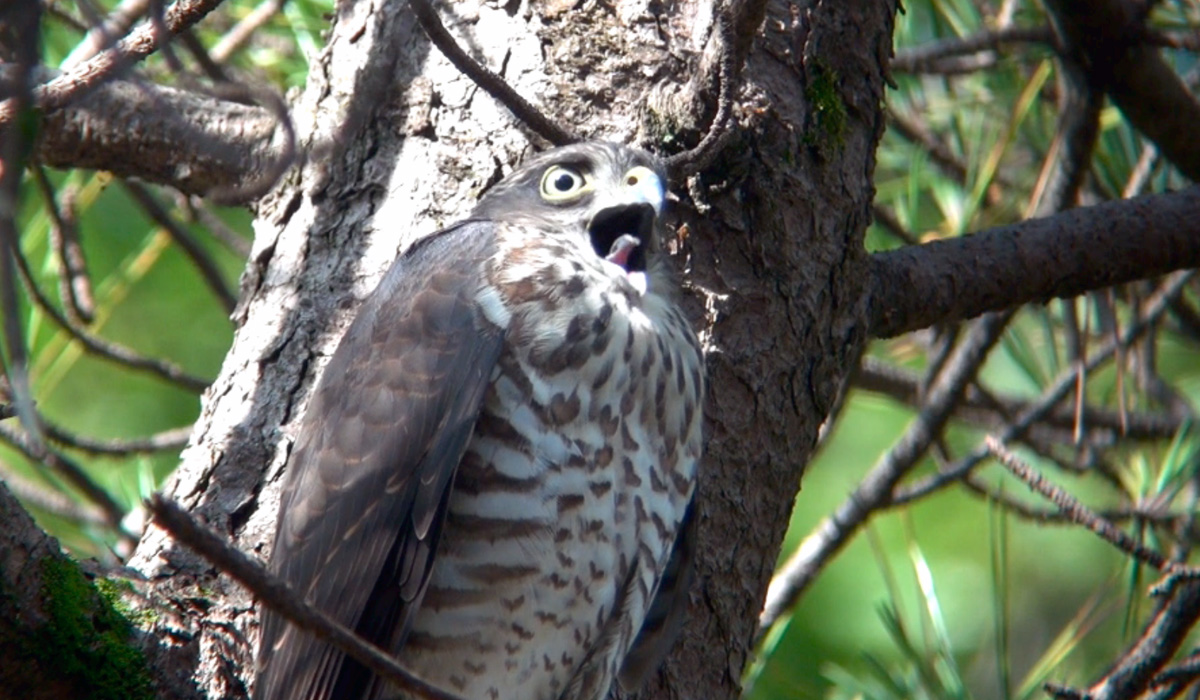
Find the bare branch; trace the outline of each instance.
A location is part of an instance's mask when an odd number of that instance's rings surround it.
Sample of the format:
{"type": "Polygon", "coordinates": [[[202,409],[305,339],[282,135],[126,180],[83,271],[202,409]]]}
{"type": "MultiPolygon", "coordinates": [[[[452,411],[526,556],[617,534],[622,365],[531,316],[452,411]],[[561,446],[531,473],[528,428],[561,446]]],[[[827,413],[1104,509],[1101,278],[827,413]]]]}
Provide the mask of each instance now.
{"type": "Polygon", "coordinates": [[[152,84],[115,80],[97,86],[85,97],[67,107],[47,114],[35,153],[37,160],[53,167],[108,170],[121,177],[135,177],[148,182],[167,185],[188,194],[206,195],[217,190],[240,188],[256,181],[285,159],[283,144],[276,145],[276,126],[282,126],[270,109],[152,84]]]}
{"type": "Polygon", "coordinates": [[[963,57],[984,52],[997,52],[1008,44],[1025,43],[1053,44],[1054,36],[1052,31],[1045,27],[1028,28],[1024,27],[1008,27],[992,32],[986,32],[967,37],[941,40],[897,52],[891,62],[891,70],[900,73],[915,73],[932,72],[947,59],[963,57]]]}
{"type": "MultiPolygon", "coordinates": [[[[1108,341],[1090,355],[1085,364],[1086,371],[1092,371],[1114,356],[1118,347],[1127,347],[1151,327],[1169,307],[1170,301],[1182,292],[1183,287],[1195,276],[1193,271],[1178,272],[1165,281],[1151,298],[1144,303],[1136,319],[1119,336],[1108,341]]],[[[1077,368],[1071,367],[1059,375],[1035,402],[1028,405],[997,437],[1006,442],[1020,438],[1035,423],[1040,420],[1070,393],[1075,386],[1077,368]]],[[[896,491],[888,502],[889,507],[897,507],[926,496],[960,479],[971,471],[989,455],[986,448],[981,445],[950,467],[924,480],[896,491]]]]}
{"type": "Polygon", "coordinates": [[[230,227],[218,216],[212,212],[202,198],[181,194],[177,198],[177,206],[185,212],[191,221],[199,222],[210,235],[231,252],[243,260],[250,255],[252,246],[250,241],[230,227]]]}
{"type": "MultiPolygon", "coordinates": [[[[1168,414],[1143,412],[1127,413],[1124,422],[1117,412],[1086,405],[1081,409],[1084,421],[1090,429],[1101,429],[1107,432],[1106,441],[1110,442],[1118,437],[1146,440],[1169,439],[1179,431],[1184,422],[1179,418],[1168,414]]],[[[920,397],[920,381],[915,373],[866,356],[853,379],[855,386],[864,390],[882,394],[911,405],[917,405],[920,397]]],[[[1003,421],[1006,416],[1016,415],[1028,408],[1028,402],[1009,396],[988,396],[974,386],[968,388],[956,413],[963,419],[982,425],[994,425],[1003,421]]],[[[1073,429],[1076,415],[1069,407],[1057,407],[1039,422],[1056,430],[1069,431],[1073,429]]]]}
{"type": "Polygon", "coordinates": [[[77,435],[62,427],[42,420],[47,437],[53,442],[85,452],[98,455],[115,455],[122,456],[178,449],[185,446],[194,426],[189,425],[166,430],[146,437],[125,439],[100,439],[77,435]]]}
{"type": "Polygon", "coordinates": [[[665,159],[666,166],[673,176],[678,178],[697,173],[709,164],[732,136],[731,121],[741,65],[736,50],[737,38],[734,32],[734,20],[727,11],[716,14],[713,33],[718,41],[718,50],[717,76],[719,83],[716,112],[705,135],[695,147],[665,159]]]}
{"type": "Polygon", "coordinates": [[[124,529],[122,522],[126,513],[123,507],[103,488],[96,483],[79,464],[62,454],[43,446],[39,448],[29,441],[27,434],[0,424],[0,441],[14,448],[32,462],[43,465],[58,474],[78,490],[104,513],[106,524],[115,531],[131,546],[136,544],[138,539],[124,529]]]}
{"type": "Polygon", "coordinates": [[[55,516],[78,524],[82,526],[107,527],[111,524],[102,509],[90,503],[82,503],[62,491],[52,490],[43,483],[37,483],[22,476],[14,470],[5,466],[0,472],[5,487],[23,503],[55,516]]]}
{"type": "Polygon", "coordinates": [[[1105,91],[1134,127],[1157,145],[1165,158],[1192,180],[1200,180],[1200,140],[1195,138],[1195,125],[1200,122],[1200,104],[1154,47],[1145,43],[1139,4],[1116,0],[1050,0],[1046,5],[1068,45],[1078,47],[1091,81],[1105,91]]]}
{"type": "Polygon", "coordinates": [[[303,600],[289,585],[268,572],[266,568],[226,542],[170,499],[156,494],[147,503],[157,523],[177,540],[195,551],[250,590],[262,603],[285,617],[294,624],[326,641],[396,686],[431,700],[463,700],[458,696],[426,683],[412,674],[384,651],[362,639],[353,632],[303,600]]]}
{"type": "Polygon", "coordinates": [[[498,75],[480,64],[463,50],[446,29],[428,0],[410,0],[409,4],[430,41],[447,57],[453,65],[495,99],[511,111],[513,115],[537,134],[557,147],[579,141],[580,137],[554,122],[519,94],[498,75]]]}
{"type": "Polygon", "coordinates": [[[984,312],[1057,297],[1071,297],[1087,291],[1200,265],[1200,185],[1182,191],[1106,203],[950,240],[937,241],[872,255],[871,333],[876,337],[890,337],[939,322],[967,318],[984,312]]]}
{"type": "MultiPolygon", "coordinates": [[[[906,140],[922,147],[929,155],[931,160],[956,182],[963,185],[968,185],[969,170],[967,163],[942,142],[917,119],[893,109],[887,111],[889,127],[906,140]]],[[[991,185],[985,194],[988,203],[994,205],[1000,201],[999,190],[991,185]]],[[[998,172],[993,178],[994,183],[1010,187],[1012,185],[998,172]]]]}
{"type": "Polygon", "coordinates": [[[1001,441],[993,436],[988,436],[985,441],[988,452],[1011,473],[1026,484],[1029,488],[1052,502],[1073,522],[1084,526],[1103,539],[1127,554],[1161,571],[1170,566],[1167,558],[1159,552],[1148,549],[1109,522],[1087,508],[1061,488],[1049,482],[1005,447],[1001,441]]]}
{"type": "Polygon", "coordinates": [[[213,61],[221,65],[227,61],[246,44],[256,31],[280,11],[285,0],[264,0],[259,5],[225,34],[213,47],[209,53],[213,61]]]}
{"type": "Polygon", "coordinates": [[[874,221],[886,232],[908,245],[919,245],[919,240],[910,232],[906,230],[892,210],[876,203],[872,205],[872,214],[874,221]]]}
{"type": "Polygon", "coordinates": [[[38,308],[73,337],[89,352],[106,359],[135,369],[149,372],[191,391],[198,393],[208,387],[209,381],[190,374],[170,362],[146,357],[122,345],[92,334],[61,313],[44,295],[36,285],[24,257],[17,256],[17,271],[31,299],[38,308]]]}
{"type": "Polygon", "coordinates": [[[958,346],[937,379],[931,386],[922,409],[905,433],[868,473],[847,500],[810,533],[771,581],[759,626],[760,635],[791,609],[827,561],[838,553],[873,513],[889,501],[896,484],[914,467],[943,429],[967,387],[1011,318],[1011,312],[985,315],[958,346]]]}
{"type": "Polygon", "coordinates": [[[231,314],[237,302],[236,294],[227,286],[222,272],[208,254],[193,237],[190,232],[186,231],[166,210],[146,188],[134,182],[124,180],[123,185],[132,197],[154,221],[165,230],[197,268],[208,287],[215,295],[227,314],[231,314]]]}
{"type": "MultiPolygon", "coordinates": [[[[0,365],[3,369],[17,413],[27,433],[30,446],[37,452],[45,448],[34,405],[28,371],[28,360],[16,289],[15,263],[21,256],[16,220],[25,151],[23,140],[24,124],[0,122],[0,310],[3,314],[3,351],[0,355],[0,365]]],[[[15,46],[11,47],[16,67],[8,76],[0,76],[0,96],[5,96],[17,114],[26,113],[30,106],[33,71],[38,59],[37,34],[40,22],[40,3],[24,3],[7,12],[5,32],[15,36],[15,46]]]]}
{"type": "Polygon", "coordinates": [[[1140,697],[1158,673],[1176,653],[1200,617],[1200,582],[1194,580],[1174,588],[1174,594],[1169,602],[1160,608],[1145,628],[1139,638],[1106,675],[1087,690],[1087,697],[1091,700],[1119,700],[1140,697]]]}
{"type": "Polygon", "coordinates": [[[1071,209],[1077,205],[1084,178],[1090,168],[1099,133],[1101,112],[1104,102],[1104,94],[1093,86],[1083,66],[1079,65],[1073,53],[1069,52],[1059,58],[1058,84],[1059,99],[1056,135],[1050,151],[1053,162],[1050,170],[1038,191],[1040,195],[1034,210],[1036,216],[1041,217],[1071,209]]]}
{"type": "Polygon", "coordinates": [[[146,12],[151,0],[122,0],[109,13],[107,17],[93,25],[84,37],[61,64],[62,69],[69,70],[92,58],[97,54],[113,46],[146,12]]]}
{"type": "MultiPolygon", "coordinates": [[[[970,494],[977,495],[1001,507],[1018,518],[1039,524],[1056,525],[1069,525],[1073,523],[1069,515],[1056,508],[1039,508],[1013,497],[1003,490],[990,487],[974,474],[968,474],[960,481],[970,494]]],[[[1096,513],[1100,518],[1112,522],[1121,522],[1133,520],[1148,522],[1170,527],[1187,517],[1183,512],[1172,512],[1165,508],[1122,507],[1096,513]]]]}
{"type": "MultiPolygon", "coordinates": [[[[122,40],[113,48],[106,50],[46,84],[34,89],[34,104],[43,111],[50,112],[66,106],[104,83],[118,72],[135,62],[144,58],[157,49],[161,38],[152,23],[144,23],[129,36],[122,40]]],[[[210,12],[220,5],[223,0],[177,0],[166,13],[163,21],[169,33],[177,33],[201,20],[210,12]]],[[[0,126],[7,126],[17,114],[16,104],[11,98],[0,103],[0,126]]]]}
{"type": "Polygon", "coordinates": [[[82,247],[80,243],[75,219],[73,191],[69,188],[64,191],[63,202],[59,202],[43,168],[37,166],[30,168],[51,217],[50,238],[59,263],[60,287],[60,297],[68,313],[83,323],[89,323],[94,319],[95,309],[91,284],[82,247]]]}

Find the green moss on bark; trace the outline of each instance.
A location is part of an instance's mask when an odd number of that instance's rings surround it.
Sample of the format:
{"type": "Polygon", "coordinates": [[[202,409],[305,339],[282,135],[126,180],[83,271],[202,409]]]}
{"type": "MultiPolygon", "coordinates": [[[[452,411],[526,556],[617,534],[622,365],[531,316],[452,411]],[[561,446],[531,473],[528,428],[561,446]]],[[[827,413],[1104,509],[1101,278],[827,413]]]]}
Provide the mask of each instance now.
{"type": "Polygon", "coordinates": [[[153,698],[152,682],[142,653],[133,642],[131,625],[80,571],[73,562],[55,557],[42,559],[43,601],[47,624],[28,640],[27,653],[45,668],[50,669],[73,686],[88,689],[87,696],[94,700],[149,700],[153,698]]]}
{"type": "Polygon", "coordinates": [[[831,159],[844,147],[848,118],[847,110],[840,93],[840,78],[836,72],[817,61],[810,68],[810,81],[804,92],[810,107],[810,123],[804,137],[807,144],[816,148],[823,158],[831,159]]]}

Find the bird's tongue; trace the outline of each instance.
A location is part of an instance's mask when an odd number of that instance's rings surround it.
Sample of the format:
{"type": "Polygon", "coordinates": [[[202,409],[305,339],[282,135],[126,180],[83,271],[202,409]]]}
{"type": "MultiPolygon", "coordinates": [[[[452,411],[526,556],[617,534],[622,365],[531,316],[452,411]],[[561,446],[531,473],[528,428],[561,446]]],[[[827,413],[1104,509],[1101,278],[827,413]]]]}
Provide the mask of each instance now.
{"type": "Polygon", "coordinates": [[[608,254],[605,259],[614,263],[628,270],[628,261],[630,256],[637,247],[641,244],[640,239],[630,234],[623,234],[614,241],[608,254]]]}

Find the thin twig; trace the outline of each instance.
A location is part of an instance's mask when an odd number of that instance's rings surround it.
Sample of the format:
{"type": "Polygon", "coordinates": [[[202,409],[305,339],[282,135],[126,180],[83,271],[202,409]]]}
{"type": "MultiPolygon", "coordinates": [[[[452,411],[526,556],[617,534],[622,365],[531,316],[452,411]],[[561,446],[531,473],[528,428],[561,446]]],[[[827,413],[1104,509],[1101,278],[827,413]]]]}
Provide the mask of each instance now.
{"type": "Polygon", "coordinates": [[[1092,700],[1090,696],[1080,691],[1061,684],[1050,682],[1045,682],[1042,687],[1045,692],[1058,700],[1092,700]]]}
{"type": "MultiPolygon", "coordinates": [[[[1084,406],[1083,415],[1091,433],[1101,430],[1108,434],[1101,436],[1106,443],[1111,443],[1117,436],[1138,440],[1157,440],[1172,438],[1182,427],[1184,422],[1169,413],[1139,412],[1127,412],[1124,425],[1120,413],[1095,406],[1084,406]]],[[[909,405],[918,405],[920,400],[920,379],[915,372],[869,357],[864,357],[852,380],[856,388],[887,396],[909,405]]],[[[977,384],[968,387],[955,416],[975,424],[994,425],[1029,408],[1029,401],[1010,396],[993,394],[977,384]]],[[[1036,423],[1054,431],[1072,431],[1075,413],[1067,408],[1057,406],[1036,423]]]]}
{"type": "Polygon", "coordinates": [[[95,455],[110,455],[123,456],[179,449],[186,445],[193,429],[192,425],[165,430],[145,437],[107,440],[77,435],[61,427],[43,420],[43,426],[47,437],[55,443],[95,455]]]}
{"type": "Polygon", "coordinates": [[[137,183],[127,180],[122,183],[131,196],[156,223],[161,226],[194,264],[210,289],[228,314],[232,312],[237,302],[237,298],[224,279],[224,274],[195,238],[178,223],[145,187],[137,183]]]}
{"type": "MultiPolygon", "coordinates": [[[[14,263],[21,255],[16,222],[23,162],[26,156],[24,127],[20,124],[0,122],[0,311],[4,317],[3,326],[4,352],[0,352],[0,364],[3,368],[17,413],[27,433],[30,444],[37,451],[44,449],[42,431],[37,419],[28,371],[28,359],[17,296],[14,263]]],[[[12,105],[15,113],[23,113],[30,107],[33,70],[38,60],[38,36],[41,2],[17,4],[7,13],[5,34],[14,36],[14,46],[8,47],[14,54],[16,69],[5,87],[11,95],[5,102],[12,105]]]]}
{"type": "Polygon", "coordinates": [[[94,320],[95,310],[92,288],[82,247],[79,240],[74,209],[74,194],[71,188],[64,190],[61,204],[42,166],[36,165],[30,169],[52,219],[50,230],[51,242],[58,259],[60,278],[60,296],[65,308],[81,323],[86,324],[94,320]]]}
{"type": "Polygon", "coordinates": [[[1010,451],[994,436],[989,436],[984,440],[988,452],[1011,473],[1022,481],[1032,490],[1054,503],[1070,521],[1084,526],[1103,539],[1127,554],[1162,572],[1170,563],[1165,556],[1158,552],[1147,548],[1085,506],[1064,490],[1048,481],[1010,451]]]}
{"type": "MultiPolygon", "coordinates": [[[[1196,271],[1180,271],[1170,276],[1144,305],[1136,321],[1124,330],[1119,338],[1109,341],[1090,356],[1086,364],[1091,372],[1114,355],[1117,345],[1127,346],[1153,325],[1169,306],[1170,300],[1179,294],[1196,271]]],[[[1019,438],[1035,423],[1040,420],[1065,398],[1074,386],[1076,371],[1072,368],[1059,375],[1037,400],[1029,404],[998,436],[1002,441],[1008,442],[1019,438]]],[[[948,469],[901,489],[896,489],[887,506],[898,507],[927,496],[961,479],[989,455],[985,446],[981,445],[948,469]]]]}
{"type": "Polygon", "coordinates": [[[104,19],[93,24],[86,34],[59,66],[63,70],[70,70],[93,57],[100,52],[108,49],[120,39],[146,11],[149,5],[149,0],[121,0],[108,14],[104,19]]]}
{"type": "MultiPolygon", "coordinates": [[[[1171,686],[1177,692],[1200,677],[1200,654],[1193,653],[1176,664],[1162,671],[1153,678],[1150,685],[1157,690],[1163,686],[1171,686]]],[[[1163,694],[1154,696],[1155,700],[1158,698],[1173,697],[1173,694],[1169,695],[1170,689],[1163,687],[1163,694]]]]}
{"type": "Polygon", "coordinates": [[[224,64],[252,38],[255,32],[281,10],[285,0],[264,0],[247,15],[222,36],[208,53],[216,64],[224,64]]]}
{"type": "Polygon", "coordinates": [[[1001,30],[985,32],[962,38],[947,39],[933,42],[916,47],[897,51],[891,62],[891,70],[895,72],[930,72],[931,68],[949,58],[960,57],[987,51],[996,51],[1006,44],[1015,43],[1034,43],[1054,45],[1054,34],[1049,28],[1041,27],[1034,28],[1010,27],[1001,30]]]}
{"type": "Polygon", "coordinates": [[[680,178],[697,173],[709,164],[735,132],[729,126],[732,117],[734,100],[738,88],[739,67],[735,44],[734,23],[726,8],[715,17],[714,30],[720,41],[718,72],[719,83],[716,113],[705,135],[695,147],[665,159],[665,165],[674,178],[680,178]]]}
{"type": "MultiPolygon", "coordinates": [[[[62,108],[79,99],[117,73],[154,52],[158,47],[158,34],[150,23],[144,23],[115,46],[100,53],[46,84],[34,89],[34,104],[44,112],[62,108]]],[[[163,21],[169,33],[177,33],[199,21],[221,4],[222,0],[178,0],[166,11],[163,21]]],[[[18,113],[17,105],[11,98],[0,103],[0,127],[7,127],[18,113]]]]}
{"type": "MultiPolygon", "coordinates": [[[[148,21],[154,32],[153,41],[157,46],[168,68],[173,74],[181,75],[185,72],[182,63],[176,55],[170,41],[174,33],[167,28],[164,15],[164,0],[150,0],[148,16],[148,21]]],[[[186,27],[178,31],[181,35],[186,27]]]]}
{"type": "Polygon", "coordinates": [[[966,388],[1001,335],[1012,315],[1012,311],[987,314],[975,323],[930,389],[921,410],[903,436],[880,458],[846,501],[841,504],[808,535],[771,581],[759,625],[760,637],[795,604],[824,565],[844,547],[872,514],[887,503],[896,484],[914,467],[946,425],[966,388]]]}
{"type": "Polygon", "coordinates": [[[23,476],[15,470],[5,466],[0,472],[4,486],[25,504],[82,526],[109,527],[111,523],[103,510],[91,503],[82,503],[64,492],[52,489],[45,484],[37,483],[23,476]]]}
{"type": "Polygon", "coordinates": [[[446,29],[428,0],[410,0],[410,6],[413,10],[419,23],[432,43],[464,74],[505,107],[534,132],[557,147],[577,142],[581,138],[551,120],[519,94],[498,75],[476,61],[464,51],[446,29]]]}
{"type": "Polygon", "coordinates": [[[148,372],[193,392],[200,393],[209,385],[210,381],[188,373],[172,363],[162,360],[146,357],[122,345],[95,335],[74,323],[55,307],[36,285],[24,257],[18,256],[16,260],[19,276],[35,306],[82,345],[85,350],[97,356],[134,369],[148,372]]]}
{"type": "Polygon", "coordinates": [[[999,57],[997,53],[991,51],[962,56],[953,56],[936,60],[923,64],[919,70],[912,71],[896,70],[895,73],[903,73],[907,72],[938,76],[945,78],[957,76],[977,74],[995,69],[999,63],[999,57]]]}
{"type": "MultiPolygon", "coordinates": [[[[948,145],[943,142],[916,118],[893,109],[887,109],[888,124],[902,138],[924,149],[930,157],[931,161],[937,165],[956,182],[969,188],[969,168],[965,160],[954,153],[948,145]]],[[[1002,173],[997,172],[992,179],[992,185],[988,187],[985,196],[988,205],[995,206],[1001,202],[1001,187],[1012,188],[1013,184],[1009,178],[1002,173]]]]}
{"type": "MultiPolygon", "coordinates": [[[[231,82],[231,78],[227,73],[211,56],[207,49],[196,35],[192,27],[179,33],[178,37],[181,44],[188,53],[195,61],[200,70],[208,80],[218,84],[231,82]]],[[[185,77],[185,84],[191,81],[191,77],[185,77]]]]}
{"type": "Polygon", "coordinates": [[[11,429],[0,423],[0,441],[14,448],[32,462],[41,464],[57,473],[78,490],[104,513],[106,523],[123,539],[135,544],[138,539],[125,530],[121,524],[127,512],[107,491],[96,483],[78,463],[58,452],[44,447],[39,449],[28,440],[28,434],[11,429]]]}
{"type": "Polygon", "coordinates": [[[918,245],[920,242],[918,238],[907,230],[901,223],[892,210],[877,203],[872,203],[872,213],[875,221],[882,229],[907,245],[918,245]]]}
{"type": "Polygon", "coordinates": [[[175,539],[203,556],[221,571],[229,575],[248,589],[264,604],[296,625],[332,645],[397,687],[432,700],[462,700],[462,698],[423,681],[401,666],[395,659],[303,600],[287,583],[275,576],[259,563],[229,544],[173,501],[156,493],[146,503],[156,522],[175,539]]]}
{"type": "Polygon", "coordinates": [[[191,221],[199,222],[211,234],[213,238],[242,260],[246,259],[250,254],[252,247],[251,241],[239,234],[209,209],[204,199],[179,193],[177,200],[177,206],[184,211],[191,221]]]}
{"type": "MultiPolygon", "coordinates": [[[[1018,518],[1026,521],[1047,525],[1065,525],[1074,523],[1068,514],[1059,509],[1041,508],[1017,499],[1002,490],[991,488],[974,474],[968,474],[961,481],[967,492],[985,499],[1003,508],[1018,518]]],[[[1171,527],[1184,518],[1186,514],[1131,507],[1096,512],[1099,518],[1112,522],[1122,522],[1136,519],[1164,526],[1171,527]]]]}
{"type": "Polygon", "coordinates": [[[1121,700],[1140,697],[1165,665],[1170,661],[1187,638],[1200,615],[1200,581],[1192,581],[1174,589],[1173,597],[1157,611],[1138,639],[1102,678],[1088,689],[1087,696],[1093,700],[1121,700]]]}
{"type": "Polygon", "coordinates": [[[80,33],[86,33],[88,30],[88,24],[83,22],[71,15],[56,4],[44,6],[43,10],[48,17],[52,17],[62,22],[68,27],[73,30],[80,33]]]}

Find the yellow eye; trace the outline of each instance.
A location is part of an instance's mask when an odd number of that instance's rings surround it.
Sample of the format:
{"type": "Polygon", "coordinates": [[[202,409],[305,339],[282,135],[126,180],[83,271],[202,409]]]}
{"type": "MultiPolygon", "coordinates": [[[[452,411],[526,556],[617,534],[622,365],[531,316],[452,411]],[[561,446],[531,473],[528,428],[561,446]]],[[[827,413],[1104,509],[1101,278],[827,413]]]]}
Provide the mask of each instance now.
{"type": "Polygon", "coordinates": [[[590,180],[577,170],[564,166],[556,165],[547,169],[542,178],[540,187],[542,197],[549,201],[559,201],[574,198],[591,188],[590,180]]]}

